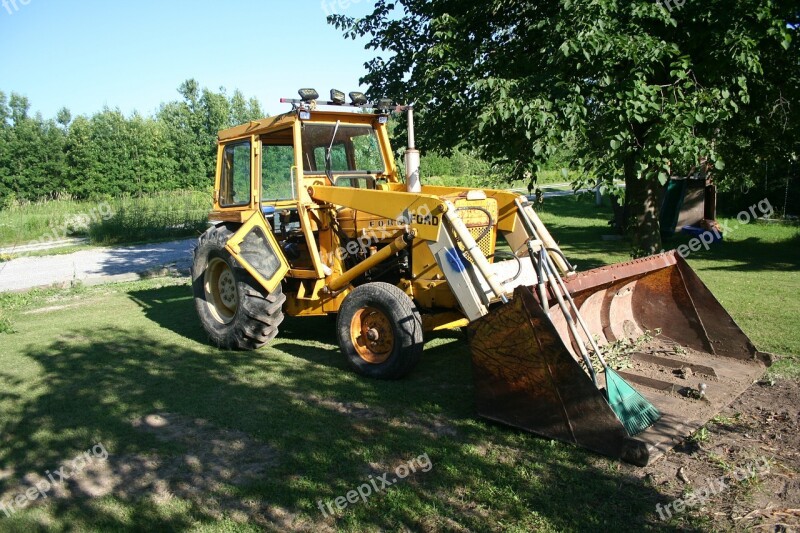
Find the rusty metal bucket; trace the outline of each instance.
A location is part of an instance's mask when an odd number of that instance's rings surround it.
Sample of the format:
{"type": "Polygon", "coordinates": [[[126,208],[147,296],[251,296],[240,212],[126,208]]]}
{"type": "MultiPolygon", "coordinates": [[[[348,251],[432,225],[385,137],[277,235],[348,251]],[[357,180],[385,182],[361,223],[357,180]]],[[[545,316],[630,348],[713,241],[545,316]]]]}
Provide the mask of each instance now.
{"type": "Polygon", "coordinates": [[[673,252],[576,274],[567,280],[567,287],[601,347],[625,338],[641,338],[644,332],[658,330],[662,333],[624,356],[630,366],[618,372],[663,414],[660,420],[640,434],[630,437],[609,406],[602,391],[595,387],[577,354],[575,340],[570,337],[563,315],[554,302],[548,302],[549,316],[544,311],[531,287],[517,287],[513,300],[471,324],[471,343],[477,411],[481,416],[551,438],[569,442],[642,466],[667,451],[741,394],[764,373],[771,360],[769,355],[758,351],[686,262],[673,252]]]}

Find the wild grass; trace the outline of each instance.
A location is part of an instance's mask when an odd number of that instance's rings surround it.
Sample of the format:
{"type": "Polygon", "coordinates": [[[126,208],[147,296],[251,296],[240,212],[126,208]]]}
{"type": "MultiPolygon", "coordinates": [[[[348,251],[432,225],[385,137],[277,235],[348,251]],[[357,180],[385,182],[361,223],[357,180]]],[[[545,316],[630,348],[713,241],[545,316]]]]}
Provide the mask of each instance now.
{"type": "MultiPolygon", "coordinates": [[[[449,175],[433,176],[424,176],[422,181],[426,184],[441,186],[464,187],[509,188],[515,188],[523,191],[527,189],[528,182],[524,180],[517,180],[509,181],[502,176],[498,175],[485,175],[465,175],[453,176],[449,175]]],[[[566,178],[561,171],[554,170],[550,171],[541,171],[538,176],[537,184],[541,187],[554,184],[560,184],[569,182],[571,178],[570,173],[566,178]]]]}
{"type": "MultiPolygon", "coordinates": [[[[6,203],[0,211],[0,248],[39,243],[46,243],[71,238],[89,238],[92,244],[109,244],[145,242],[195,235],[204,231],[211,206],[210,193],[205,191],[175,191],[136,196],[126,196],[89,201],[73,199],[67,195],[38,202],[15,201],[6,203]]],[[[512,188],[525,191],[528,183],[520,180],[509,182],[496,175],[462,175],[458,176],[432,176],[425,179],[425,184],[462,187],[512,188]]],[[[568,179],[559,171],[542,171],[539,176],[538,186],[566,183],[568,179]]],[[[0,261],[12,259],[13,253],[0,257],[0,261]]]]}
{"type": "Polygon", "coordinates": [[[128,196],[90,201],[80,201],[65,197],[38,202],[14,202],[0,210],[0,246],[8,246],[50,242],[72,237],[87,237],[95,244],[127,243],[193,235],[204,230],[211,204],[210,193],[198,191],[177,191],[138,196],[128,196]]]}

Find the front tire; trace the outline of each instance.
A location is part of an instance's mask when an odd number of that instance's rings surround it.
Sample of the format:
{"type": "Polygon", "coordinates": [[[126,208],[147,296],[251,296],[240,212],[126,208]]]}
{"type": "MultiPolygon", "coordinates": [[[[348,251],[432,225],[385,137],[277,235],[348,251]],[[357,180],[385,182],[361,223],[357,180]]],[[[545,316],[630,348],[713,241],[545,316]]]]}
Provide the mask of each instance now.
{"type": "Polygon", "coordinates": [[[192,282],[195,305],[200,320],[212,343],[222,348],[248,350],[255,350],[265,345],[277,335],[279,325],[283,320],[282,306],[286,299],[279,286],[271,293],[267,293],[255,280],[231,255],[225,248],[225,244],[234,233],[223,224],[206,231],[199,239],[194,255],[192,270],[192,282]]]}
{"type": "Polygon", "coordinates": [[[423,346],[422,321],[418,310],[407,294],[391,284],[379,282],[374,282],[356,287],[345,299],[340,308],[337,321],[337,331],[340,347],[352,368],[358,373],[377,379],[398,379],[409,373],[421,358],[423,346]]]}

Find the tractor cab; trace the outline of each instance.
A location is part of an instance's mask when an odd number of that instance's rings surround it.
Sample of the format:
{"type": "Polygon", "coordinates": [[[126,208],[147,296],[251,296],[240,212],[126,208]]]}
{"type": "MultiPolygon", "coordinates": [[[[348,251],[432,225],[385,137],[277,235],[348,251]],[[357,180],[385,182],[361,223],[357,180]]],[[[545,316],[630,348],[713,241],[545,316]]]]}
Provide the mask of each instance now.
{"type": "MultiPolygon", "coordinates": [[[[403,190],[389,141],[387,126],[389,103],[369,104],[362,93],[350,93],[350,104],[346,103],[344,93],[332,89],[330,101],[320,101],[318,93],[312,89],[301,89],[299,99],[281,99],[292,106],[289,112],[221,131],[219,135],[217,179],[214,194],[214,207],[209,219],[225,223],[244,224],[252,219],[251,227],[259,226],[263,233],[270,233],[287,264],[289,284],[300,285],[300,293],[317,289],[310,280],[321,280],[346,267],[335,256],[339,248],[348,244],[332,236],[325,212],[309,195],[309,188],[327,186],[357,190],[403,190]]],[[[337,214],[337,224],[351,228],[367,225],[366,219],[380,218],[343,207],[337,214]]]]}
{"type": "Polygon", "coordinates": [[[295,202],[310,203],[306,189],[314,185],[329,185],[373,190],[398,182],[397,169],[389,143],[387,128],[388,116],[385,109],[367,113],[366,99],[362,93],[351,93],[351,104],[345,104],[343,92],[331,91],[331,101],[317,101],[318,93],[312,89],[302,89],[300,99],[281,99],[292,106],[292,110],[284,114],[224,130],[219,134],[219,159],[221,166],[215,191],[215,211],[250,211],[254,202],[277,211],[294,208],[295,202]]]}

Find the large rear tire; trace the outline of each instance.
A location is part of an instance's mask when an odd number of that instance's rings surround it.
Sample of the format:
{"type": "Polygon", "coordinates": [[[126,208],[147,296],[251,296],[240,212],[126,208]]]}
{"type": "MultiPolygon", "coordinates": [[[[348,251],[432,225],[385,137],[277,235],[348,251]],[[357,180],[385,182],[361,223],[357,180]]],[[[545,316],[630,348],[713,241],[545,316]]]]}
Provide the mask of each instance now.
{"type": "Polygon", "coordinates": [[[374,282],[356,287],[344,300],[338,314],[337,331],[340,347],[352,368],[358,373],[377,379],[398,379],[408,374],[419,361],[423,348],[422,321],[418,310],[409,296],[398,288],[387,283],[374,282]]]}
{"type": "Polygon", "coordinates": [[[222,348],[249,350],[255,350],[265,345],[277,335],[279,325],[283,320],[282,306],[286,299],[279,286],[271,293],[267,293],[255,280],[231,255],[224,247],[233,232],[224,225],[219,225],[206,231],[199,239],[194,255],[192,270],[192,281],[195,304],[200,320],[212,343],[222,348]]]}

